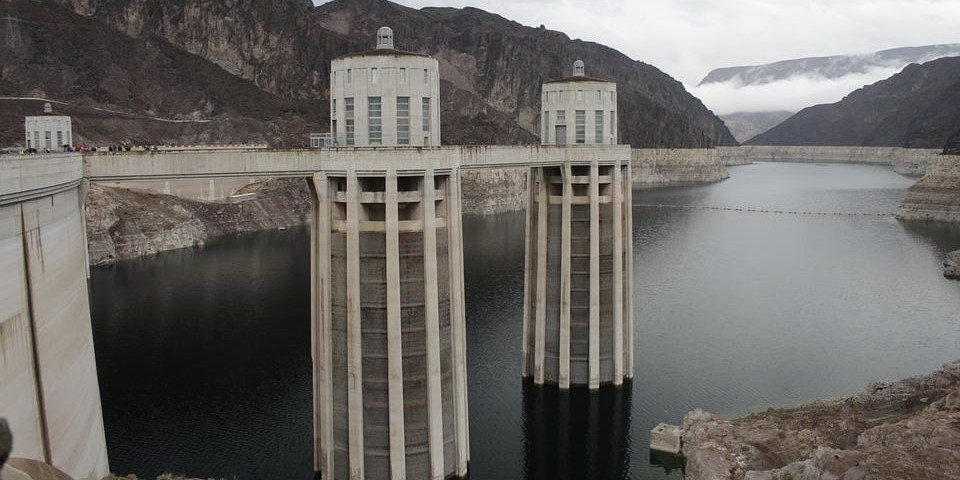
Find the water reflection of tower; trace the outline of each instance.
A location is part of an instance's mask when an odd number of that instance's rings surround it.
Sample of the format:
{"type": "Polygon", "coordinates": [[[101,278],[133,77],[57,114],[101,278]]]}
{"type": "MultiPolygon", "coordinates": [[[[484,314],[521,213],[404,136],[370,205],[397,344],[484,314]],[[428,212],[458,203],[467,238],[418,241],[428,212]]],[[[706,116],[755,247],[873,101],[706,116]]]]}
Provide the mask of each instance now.
{"type": "Polygon", "coordinates": [[[526,380],[523,387],[524,461],[524,476],[525,480],[627,479],[630,459],[631,387],[629,380],[620,388],[609,387],[591,391],[585,388],[576,388],[568,391],[555,388],[536,386],[532,380],[526,380]]]}

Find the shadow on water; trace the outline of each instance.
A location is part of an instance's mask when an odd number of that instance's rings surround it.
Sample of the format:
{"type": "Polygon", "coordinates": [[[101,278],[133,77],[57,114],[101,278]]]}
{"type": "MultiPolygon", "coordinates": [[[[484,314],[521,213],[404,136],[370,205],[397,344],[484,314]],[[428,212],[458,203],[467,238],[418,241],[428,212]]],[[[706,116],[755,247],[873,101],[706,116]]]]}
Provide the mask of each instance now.
{"type": "Polygon", "coordinates": [[[596,393],[585,389],[573,389],[566,393],[553,386],[536,386],[531,380],[523,383],[524,475],[525,480],[606,479],[628,479],[631,448],[630,434],[632,386],[628,383],[619,388],[605,387],[596,393]]]}
{"type": "Polygon", "coordinates": [[[913,237],[935,248],[941,255],[955,250],[960,249],[960,225],[950,223],[917,221],[908,221],[902,220],[898,222],[904,230],[913,237]]]}

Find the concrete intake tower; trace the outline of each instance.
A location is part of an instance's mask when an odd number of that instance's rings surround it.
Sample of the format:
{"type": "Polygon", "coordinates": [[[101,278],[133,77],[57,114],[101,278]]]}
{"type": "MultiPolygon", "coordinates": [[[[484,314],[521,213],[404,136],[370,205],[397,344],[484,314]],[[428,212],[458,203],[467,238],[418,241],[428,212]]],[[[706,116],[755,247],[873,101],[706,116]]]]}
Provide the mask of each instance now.
{"type": "Polygon", "coordinates": [[[436,59],[394,50],[392,30],[385,27],[378,30],[378,50],[333,60],[334,102],[341,102],[343,121],[331,120],[341,145],[382,146],[369,152],[342,149],[349,166],[343,171],[330,170],[316,173],[312,179],[317,199],[313,223],[314,314],[313,325],[315,392],[316,469],[327,479],[440,479],[467,474],[468,446],[465,321],[459,167],[446,161],[447,153],[435,152],[436,162],[414,148],[395,149],[404,145],[439,145],[439,79],[436,59]],[[420,161],[404,157],[403,150],[420,161]]]}
{"type": "MultiPolygon", "coordinates": [[[[524,355],[523,373],[537,384],[555,384],[564,389],[584,385],[594,390],[603,384],[621,385],[624,379],[633,377],[632,268],[632,208],[631,169],[629,163],[595,157],[588,163],[565,162],[562,166],[532,167],[528,177],[528,199],[525,256],[524,355]]],[[[595,148],[607,139],[614,144],[616,137],[615,83],[584,77],[583,61],[575,62],[573,77],[545,84],[541,117],[544,123],[543,144],[584,144],[583,149],[595,148]],[[575,127],[574,141],[568,141],[565,133],[568,111],[573,114],[575,127]]]]}

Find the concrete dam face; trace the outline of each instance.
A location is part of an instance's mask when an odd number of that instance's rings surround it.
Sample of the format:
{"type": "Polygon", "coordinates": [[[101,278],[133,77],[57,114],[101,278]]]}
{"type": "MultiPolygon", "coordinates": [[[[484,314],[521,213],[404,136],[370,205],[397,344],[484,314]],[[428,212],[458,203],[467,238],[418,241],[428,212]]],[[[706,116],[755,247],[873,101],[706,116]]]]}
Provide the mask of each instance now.
{"type": "Polygon", "coordinates": [[[109,473],[87,293],[85,242],[81,188],[83,174],[79,155],[51,155],[40,157],[0,157],[0,273],[0,414],[7,418],[15,437],[13,456],[41,460],[80,478],[100,478],[109,473]]]}

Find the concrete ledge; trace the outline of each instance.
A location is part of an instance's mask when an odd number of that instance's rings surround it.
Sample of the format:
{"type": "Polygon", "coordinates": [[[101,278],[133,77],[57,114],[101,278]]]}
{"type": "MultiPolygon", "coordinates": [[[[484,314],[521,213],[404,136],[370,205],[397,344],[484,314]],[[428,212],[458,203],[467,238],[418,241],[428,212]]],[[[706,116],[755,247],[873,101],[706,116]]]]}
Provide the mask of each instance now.
{"type": "Polygon", "coordinates": [[[6,205],[56,193],[74,187],[79,184],[83,176],[82,160],[80,154],[74,153],[59,153],[61,154],[13,155],[0,155],[0,205],[6,205]]]}

